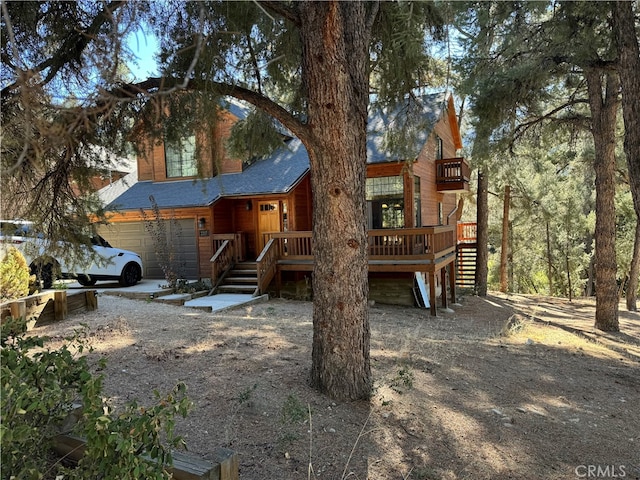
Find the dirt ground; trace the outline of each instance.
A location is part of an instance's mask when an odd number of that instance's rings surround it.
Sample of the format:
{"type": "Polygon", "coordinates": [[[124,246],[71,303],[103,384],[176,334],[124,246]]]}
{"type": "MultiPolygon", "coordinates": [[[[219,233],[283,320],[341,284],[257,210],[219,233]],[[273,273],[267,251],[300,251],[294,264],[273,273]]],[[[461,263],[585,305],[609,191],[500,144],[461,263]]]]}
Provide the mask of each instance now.
{"type": "Polygon", "coordinates": [[[100,295],[96,312],[75,315],[62,322],[35,329],[36,334],[52,336],[53,345],[82,323],[88,324],[93,347],[92,362],[106,356],[105,392],[116,406],[135,399],[143,404],[152,402],[154,389],[165,394],[178,382],[185,382],[194,405],[189,417],[179,420],[178,429],[193,454],[209,459],[216,446],[234,449],[240,460],[240,479],[414,479],[427,480],[640,478],[640,314],[620,310],[622,334],[601,334],[593,331],[594,303],[590,300],[563,301],[549,298],[491,294],[487,299],[464,295],[451,312],[432,317],[423,309],[374,305],[370,310],[372,367],[376,389],[370,402],[337,403],[311,389],[307,384],[312,340],[312,303],[275,299],[268,302],[215,314],[170,305],[100,295]]]}

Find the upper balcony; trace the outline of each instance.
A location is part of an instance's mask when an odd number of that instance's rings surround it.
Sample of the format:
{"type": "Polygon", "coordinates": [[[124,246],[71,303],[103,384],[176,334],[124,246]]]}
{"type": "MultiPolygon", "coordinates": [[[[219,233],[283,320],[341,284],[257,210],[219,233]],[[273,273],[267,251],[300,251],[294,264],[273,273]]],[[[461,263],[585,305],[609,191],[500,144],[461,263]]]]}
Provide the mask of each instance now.
{"type": "Polygon", "coordinates": [[[436,160],[436,184],[438,192],[460,192],[469,191],[470,167],[462,156],[457,158],[443,159],[436,160]]]}

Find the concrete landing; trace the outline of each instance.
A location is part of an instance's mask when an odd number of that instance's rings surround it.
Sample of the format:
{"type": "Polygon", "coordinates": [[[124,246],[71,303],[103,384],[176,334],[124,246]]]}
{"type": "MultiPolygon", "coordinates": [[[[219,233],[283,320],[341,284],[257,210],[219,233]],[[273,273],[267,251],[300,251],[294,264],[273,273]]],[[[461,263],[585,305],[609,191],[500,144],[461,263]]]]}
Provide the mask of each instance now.
{"type": "Polygon", "coordinates": [[[161,301],[190,308],[194,308],[209,312],[217,312],[243,305],[267,301],[269,297],[265,295],[254,297],[249,294],[225,294],[207,295],[195,298],[187,294],[172,294],[170,290],[161,286],[162,280],[149,280],[145,279],[133,286],[127,287],[122,287],[116,282],[99,282],[91,287],[84,287],[76,282],[70,282],[67,287],[69,291],[86,290],[96,290],[98,294],[105,295],[120,296],[135,299],[161,301]]]}
{"type": "Polygon", "coordinates": [[[211,312],[217,312],[243,305],[247,305],[260,302],[264,302],[268,300],[268,295],[264,295],[256,297],[248,294],[228,294],[223,293],[219,294],[206,296],[189,300],[184,303],[185,307],[195,308],[211,312]]]}

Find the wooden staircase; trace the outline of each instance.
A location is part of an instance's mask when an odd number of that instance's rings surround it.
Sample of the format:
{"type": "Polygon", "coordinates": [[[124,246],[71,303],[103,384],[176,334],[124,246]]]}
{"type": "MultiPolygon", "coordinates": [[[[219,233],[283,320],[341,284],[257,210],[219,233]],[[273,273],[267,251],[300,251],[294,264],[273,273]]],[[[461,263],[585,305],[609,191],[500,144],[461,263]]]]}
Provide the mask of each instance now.
{"type": "Polygon", "coordinates": [[[217,287],[214,293],[237,293],[254,295],[258,292],[257,271],[257,266],[256,262],[238,262],[226,273],[217,287]]]}
{"type": "Polygon", "coordinates": [[[456,286],[472,288],[475,284],[476,261],[477,255],[477,243],[458,243],[456,250],[456,286]]]}

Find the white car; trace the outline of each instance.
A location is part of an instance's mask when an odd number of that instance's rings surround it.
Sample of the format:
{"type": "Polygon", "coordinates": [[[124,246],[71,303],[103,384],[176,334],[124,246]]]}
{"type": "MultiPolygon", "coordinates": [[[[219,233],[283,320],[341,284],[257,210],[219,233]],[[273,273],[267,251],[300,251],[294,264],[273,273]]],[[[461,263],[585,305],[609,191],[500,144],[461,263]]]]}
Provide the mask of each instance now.
{"type": "Polygon", "coordinates": [[[140,256],[133,252],[112,247],[106,240],[99,236],[92,237],[92,252],[86,251],[86,255],[80,254],[67,259],[55,258],[55,254],[48,253],[50,243],[32,230],[32,223],[27,221],[2,221],[0,223],[0,261],[4,257],[8,248],[12,246],[21,251],[30,267],[31,273],[36,275],[43,288],[51,288],[55,278],[71,278],[86,286],[94,285],[97,281],[108,280],[116,280],[123,286],[132,286],[139,282],[143,275],[143,266],[140,256]]]}

